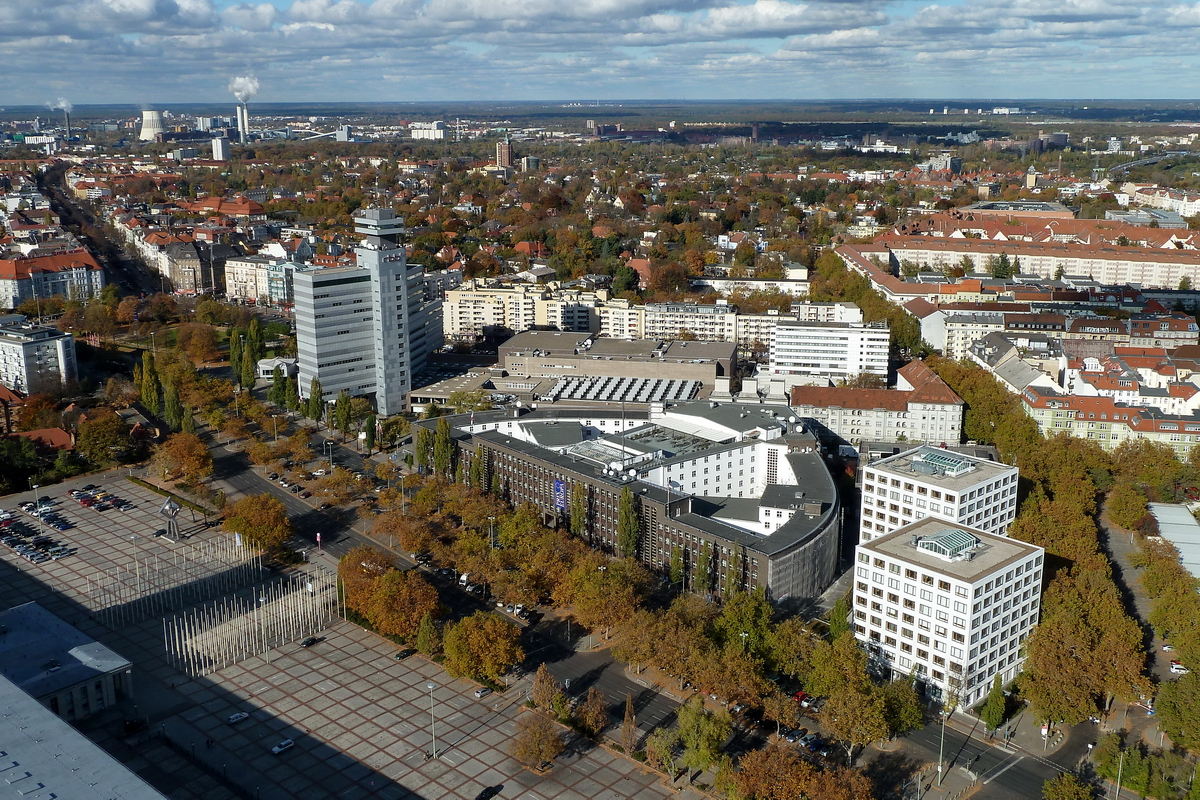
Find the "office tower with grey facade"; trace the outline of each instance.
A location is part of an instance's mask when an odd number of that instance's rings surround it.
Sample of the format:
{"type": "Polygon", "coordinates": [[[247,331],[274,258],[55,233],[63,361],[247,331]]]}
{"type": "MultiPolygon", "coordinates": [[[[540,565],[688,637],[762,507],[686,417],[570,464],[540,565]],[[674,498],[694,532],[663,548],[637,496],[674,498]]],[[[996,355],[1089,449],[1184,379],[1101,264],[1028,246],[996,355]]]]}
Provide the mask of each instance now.
{"type": "Polygon", "coordinates": [[[422,266],[407,266],[404,246],[400,241],[405,226],[390,208],[364,210],[355,220],[356,232],[365,237],[356,250],[358,266],[350,268],[314,268],[297,271],[294,276],[295,309],[300,393],[307,398],[313,377],[320,379],[323,398],[332,402],[343,389],[353,396],[369,396],[382,416],[405,411],[414,374],[422,370],[429,355],[441,344],[441,301],[427,295],[422,266]]]}

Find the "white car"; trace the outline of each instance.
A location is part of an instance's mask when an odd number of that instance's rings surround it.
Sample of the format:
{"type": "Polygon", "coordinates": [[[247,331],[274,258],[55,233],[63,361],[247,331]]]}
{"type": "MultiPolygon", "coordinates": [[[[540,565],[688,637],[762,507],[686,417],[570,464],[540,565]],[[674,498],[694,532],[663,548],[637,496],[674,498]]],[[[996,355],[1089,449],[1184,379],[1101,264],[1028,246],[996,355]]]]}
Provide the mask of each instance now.
{"type": "Polygon", "coordinates": [[[249,713],[245,712],[236,712],[228,717],[226,721],[229,724],[235,724],[249,718],[249,713]]]}
{"type": "Polygon", "coordinates": [[[311,474],[315,477],[321,477],[326,475],[326,470],[322,468],[315,471],[311,474]]]}
{"type": "Polygon", "coordinates": [[[292,749],[295,745],[294,741],[290,739],[285,739],[274,747],[272,749],[272,753],[277,755],[292,749]]]}
{"type": "Polygon", "coordinates": [[[1172,661],[1170,664],[1170,672],[1173,674],[1178,674],[1183,675],[1190,674],[1190,670],[1183,665],[1178,661],[1172,661]]]}

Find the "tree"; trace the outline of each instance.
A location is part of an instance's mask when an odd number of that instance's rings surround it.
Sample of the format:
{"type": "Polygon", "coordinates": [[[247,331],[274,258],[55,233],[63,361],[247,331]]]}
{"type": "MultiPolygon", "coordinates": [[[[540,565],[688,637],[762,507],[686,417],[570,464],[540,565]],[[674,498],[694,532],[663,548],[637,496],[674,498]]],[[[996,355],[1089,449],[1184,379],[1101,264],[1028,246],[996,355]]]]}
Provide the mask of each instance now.
{"type": "Polygon", "coordinates": [[[1107,515],[1112,522],[1122,528],[1129,530],[1136,529],[1140,521],[1147,512],[1147,505],[1146,498],[1134,484],[1122,482],[1115,485],[1109,494],[1106,506],[1107,515]]]}
{"type": "Polygon", "coordinates": [[[1093,788],[1082,781],[1073,773],[1064,772],[1045,782],[1043,788],[1043,800],[1091,800],[1094,796],[1093,788]]]}
{"type": "Polygon", "coordinates": [[[131,446],[130,435],[131,428],[114,412],[101,410],[79,427],[76,439],[76,452],[83,456],[88,462],[97,467],[104,467],[123,457],[131,446]]]}
{"type": "Polygon", "coordinates": [[[385,635],[409,637],[417,633],[422,620],[436,611],[439,605],[437,592],[416,570],[402,571],[393,569],[387,572],[376,581],[366,609],[366,617],[378,633],[385,635]]]}
{"type": "Polygon", "coordinates": [[[235,328],[231,328],[229,332],[229,361],[231,373],[235,382],[239,382],[242,370],[243,352],[243,346],[239,330],[235,328]]]}
{"type": "Polygon", "coordinates": [[[126,325],[131,324],[134,320],[141,306],[141,302],[140,298],[131,295],[122,299],[117,308],[115,316],[118,323],[126,325]]]}
{"type": "Polygon", "coordinates": [[[859,692],[865,692],[869,684],[869,677],[866,671],[867,663],[867,654],[858,644],[854,636],[850,634],[845,634],[832,643],[822,641],[817,644],[810,659],[810,670],[805,681],[805,687],[812,694],[818,696],[829,696],[840,690],[849,688],[859,692]]]}
{"type": "Polygon", "coordinates": [[[178,431],[182,428],[183,418],[188,412],[184,409],[180,399],[177,385],[173,382],[168,381],[163,387],[163,409],[162,414],[164,421],[171,430],[178,431]]]}
{"type": "Polygon", "coordinates": [[[422,425],[417,427],[414,436],[414,443],[413,447],[414,459],[414,465],[422,472],[426,470],[430,467],[432,456],[432,444],[433,436],[426,426],[422,425]]]}
{"type": "Polygon", "coordinates": [[[452,473],[454,448],[449,421],[445,418],[440,418],[437,423],[433,439],[433,467],[435,472],[440,475],[448,476],[452,473]]]}
{"type": "Polygon", "coordinates": [[[669,568],[669,578],[672,588],[682,590],[685,572],[682,549],[679,545],[673,547],[669,568]]]}
{"type": "Polygon", "coordinates": [[[693,579],[693,590],[707,595],[711,590],[711,580],[712,548],[709,542],[705,541],[696,562],[693,579]]]}
{"type": "Polygon", "coordinates": [[[714,622],[713,628],[718,640],[727,649],[737,649],[757,657],[765,657],[769,648],[771,637],[771,619],[773,610],[762,589],[751,592],[735,590],[726,594],[720,613],[714,622]]]}
{"type": "Polygon", "coordinates": [[[267,394],[268,401],[278,406],[283,407],[286,403],[285,391],[286,392],[285,380],[281,366],[277,364],[272,371],[271,382],[267,394]]]}
{"type": "Polygon", "coordinates": [[[856,748],[887,737],[889,732],[883,695],[853,685],[833,691],[822,711],[822,722],[825,729],[832,737],[843,742],[849,764],[853,767],[856,748]]]}
{"type": "Polygon", "coordinates": [[[673,776],[676,770],[675,749],[679,741],[679,736],[675,729],[661,727],[656,729],[647,737],[645,749],[647,763],[652,767],[673,776]]]}
{"type": "Polygon", "coordinates": [[[432,613],[426,613],[422,618],[417,632],[416,645],[419,652],[430,656],[435,655],[441,651],[441,635],[432,613]]]}
{"type": "Polygon", "coordinates": [[[799,678],[808,672],[812,654],[821,638],[809,629],[801,617],[790,617],[773,628],[772,635],[770,660],[778,672],[792,678],[799,678]]]}
{"type": "Polygon", "coordinates": [[[799,704],[793,697],[781,692],[777,691],[766,696],[763,700],[763,715],[764,719],[775,722],[777,727],[776,734],[780,733],[783,726],[791,726],[798,720],[799,704]]]}
{"type": "Polygon", "coordinates": [[[542,663],[538,668],[535,674],[531,692],[531,698],[536,708],[546,711],[550,710],[554,698],[560,690],[560,686],[550,673],[546,664],[542,663]]]}
{"type": "Polygon", "coordinates": [[[524,652],[519,643],[520,630],[491,613],[480,611],[448,627],[444,635],[443,644],[446,670],[453,676],[464,676],[477,680],[484,679],[496,681],[512,666],[523,661],[524,652]]]}
{"type": "Polygon", "coordinates": [[[922,704],[915,690],[913,680],[911,676],[907,679],[891,681],[878,690],[883,695],[884,711],[889,733],[893,737],[921,727],[924,722],[922,704]]]}
{"type": "Polygon", "coordinates": [[[627,754],[632,754],[636,746],[638,738],[638,732],[633,699],[631,694],[627,694],[626,698],[624,715],[621,732],[621,736],[622,746],[627,754]]]}
{"type": "Polygon", "coordinates": [[[376,416],[370,413],[365,420],[363,426],[363,430],[365,434],[364,445],[369,456],[373,451],[375,447],[376,431],[376,416]]]}
{"type": "Polygon", "coordinates": [[[155,364],[154,356],[148,351],[143,351],[142,370],[142,382],[140,387],[141,403],[152,416],[158,416],[161,410],[160,401],[161,386],[155,364]]]}
{"type": "Polygon", "coordinates": [[[572,485],[570,500],[570,529],[573,536],[582,539],[586,535],[588,527],[587,512],[587,487],[581,482],[577,482],[572,485]]]}
{"type": "Polygon", "coordinates": [[[563,751],[564,745],[559,728],[550,720],[538,714],[524,714],[517,721],[516,734],[510,747],[510,754],[519,761],[528,765],[535,765],[551,761],[563,751]]]}
{"type": "Polygon", "coordinates": [[[1195,672],[1183,676],[1178,680],[1161,683],[1155,702],[1155,706],[1162,728],[1173,742],[1184,747],[1193,748],[1200,744],[1200,678],[1195,672]]]}
{"type": "Polygon", "coordinates": [[[168,437],[156,450],[154,460],[156,468],[161,470],[164,478],[181,477],[189,483],[196,483],[212,475],[214,466],[211,452],[201,439],[193,433],[178,433],[168,437]]]}
{"type": "Polygon", "coordinates": [[[371,599],[374,594],[376,582],[385,575],[396,569],[391,557],[383,551],[367,545],[362,545],[350,549],[338,562],[338,578],[341,583],[344,600],[347,607],[357,612],[365,615],[371,599]]]}
{"type": "Polygon", "coordinates": [[[632,491],[627,486],[622,489],[618,511],[617,544],[620,555],[627,558],[636,558],[638,550],[640,529],[640,521],[632,491]]]}
{"type": "Polygon", "coordinates": [[[293,527],[282,502],[270,494],[249,495],[225,507],[224,528],[233,533],[238,533],[249,543],[270,552],[278,552],[293,535],[293,527]]]}
{"type": "Polygon", "coordinates": [[[588,689],[584,702],[578,711],[578,719],[581,727],[591,738],[598,738],[609,723],[609,713],[607,703],[602,692],[597,687],[593,686],[588,689]]]}
{"type": "Polygon", "coordinates": [[[253,389],[257,380],[257,361],[248,357],[244,354],[241,365],[240,374],[240,383],[242,387],[249,389],[253,389]]]}
{"type": "Polygon", "coordinates": [[[848,593],[838,599],[831,610],[829,616],[829,636],[831,640],[836,640],[849,631],[851,626],[850,619],[851,609],[849,595],[848,593]]]}
{"type": "Polygon", "coordinates": [[[1006,709],[1006,698],[1001,683],[1001,676],[996,674],[991,688],[980,713],[980,717],[989,730],[995,731],[1003,723],[1006,709]]]}
{"type": "Polygon", "coordinates": [[[683,762],[691,768],[701,770],[707,769],[716,759],[721,746],[728,737],[732,729],[732,722],[727,711],[723,711],[714,714],[706,709],[701,698],[694,696],[678,709],[678,724],[677,729],[680,741],[684,747],[683,762]]]}
{"type": "Polygon", "coordinates": [[[324,415],[324,410],[323,389],[320,380],[314,376],[311,381],[309,394],[305,408],[305,416],[310,419],[320,422],[324,415]]]}

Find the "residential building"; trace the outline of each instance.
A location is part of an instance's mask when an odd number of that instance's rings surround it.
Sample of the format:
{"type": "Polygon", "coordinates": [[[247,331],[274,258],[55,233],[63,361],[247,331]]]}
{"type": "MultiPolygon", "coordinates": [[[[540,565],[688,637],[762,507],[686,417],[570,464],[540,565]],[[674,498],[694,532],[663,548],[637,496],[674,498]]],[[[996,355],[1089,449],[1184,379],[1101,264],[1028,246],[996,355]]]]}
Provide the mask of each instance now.
{"type": "Polygon", "coordinates": [[[653,303],[645,305],[645,334],[648,339],[679,339],[683,332],[690,333],[697,341],[737,341],[737,307],[725,301],[718,301],[713,305],[700,305],[692,303],[653,303]]]}
{"type": "Polygon", "coordinates": [[[0,322],[0,384],[22,394],[49,392],[73,383],[79,378],[73,335],[51,328],[26,323],[20,316],[0,322]]]}
{"type": "Polygon", "coordinates": [[[1094,441],[1105,450],[1115,450],[1122,442],[1133,439],[1146,439],[1162,443],[1172,448],[1180,458],[1185,458],[1193,447],[1200,442],[1200,414],[1170,414],[1151,406],[1142,407],[1128,405],[1108,396],[1083,396],[1066,394],[1031,385],[1020,395],[1025,412],[1036,421],[1041,432],[1046,436],[1063,433],[1094,441]]]}
{"type": "Polygon", "coordinates": [[[526,284],[515,284],[491,287],[480,286],[472,280],[458,288],[447,290],[443,304],[445,336],[449,338],[471,341],[486,337],[504,337],[534,328],[537,317],[537,300],[545,295],[545,288],[526,284]]]}
{"type": "Polygon", "coordinates": [[[1005,328],[1004,310],[998,309],[994,311],[951,314],[943,317],[944,345],[943,354],[947,359],[954,360],[966,359],[973,344],[994,332],[1002,332],[1005,328]]]}
{"type": "Polygon", "coordinates": [[[510,139],[506,136],[504,140],[496,144],[496,165],[497,167],[510,169],[514,167],[514,152],[510,139]]]}
{"type": "Polygon", "coordinates": [[[98,297],[105,284],[103,268],[85,248],[51,254],[0,259],[0,308],[15,308],[26,299],[45,298],[56,295],[72,300],[86,300],[98,297]]]}
{"type": "Polygon", "coordinates": [[[890,342],[890,333],[886,322],[869,323],[806,322],[781,320],[776,326],[770,345],[769,373],[777,375],[806,375],[833,379],[854,377],[865,373],[887,377],[890,342]]]}
{"type": "Polygon", "coordinates": [[[632,304],[628,299],[614,299],[606,302],[597,310],[599,321],[599,332],[602,337],[630,340],[638,340],[646,338],[645,315],[645,306],[632,304]]]}
{"type": "Polygon", "coordinates": [[[792,389],[791,407],[796,414],[815,430],[856,446],[865,441],[905,441],[956,445],[961,441],[965,403],[938,376],[921,361],[915,361],[898,370],[896,389],[868,389],[837,387],[797,386],[792,389]]]}
{"type": "Polygon", "coordinates": [[[953,696],[962,707],[973,707],[987,696],[996,675],[1006,684],[1018,675],[1025,657],[1022,644],[1038,623],[1044,568],[1044,549],[982,530],[929,517],[856,546],[853,623],[855,635],[884,674],[897,679],[913,674],[935,700],[953,696]]]}
{"type": "Polygon", "coordinates": [[[954,524],[971,526],[995,535],[1004,535],[1015,516],[1018,474],[1016,467],[927,445],[922,446],[873,462],[862,468],[859,541],[867,542],[925,517],[934,517],[954,524]]]}
{"type": "MultiPolygon", "coordinates": [[[[638,532],[634,555],[653,570],[665,572],[676,555],[683,560],[687,587],[704,595],[762,589],[773,601],[816,598],[836,576],[840,510],[837,492],[812,437],[790,422],[787,406],[700,403],[622,413],[619,404],[584,410],[542,408],[531,412],[487,412],[449,417],[459,460],[466,462],[481,456],[487,481],[498,480],[514,504],[532,503],[547,519],[563,524],[577,486],[583,491],[586,506],[585,537],[595,548],[614,554],[620,547],[617,534],[622,494],[628,491],[633,498],[638,532]],[[696,567],[706,559],[709,585],[696,585],[696,567]]],[[[432,427],[433,420],[414,423],[432,427]]]]}
{"type": "Polygon", "coordinates": [[[211,140],[212,154],[213,161],[228,161],[230,157],[230,142],[227,138],[220,137],[211,140]]]}
{"type": "Polygon", "coordinates": [[[271,267],[279,263],[279,259],[262,255],[249,255],[227,258],[225,265],[225,291],[227,300],[251,304],[268,304],[270,296],[270,283],[271,267]]]}
{"type": "Polygon", "coordinates": [[[313,377],[320,380],[323,397],[331,401],[344,389],[354,396],[371,396],[380,415],[391,415],[406,410],[413,374],[423,369],[431,352],[442,344],[440,301],[427,298],[422,267],[407,265],[404,248],[398,241],[405,228],[392,209],[368,209],[355,218],[356,232],[365,237],[356,251],[358,266],[350,268],[306,269],[293,271],[300,393],[307,398],[313,377]]]}

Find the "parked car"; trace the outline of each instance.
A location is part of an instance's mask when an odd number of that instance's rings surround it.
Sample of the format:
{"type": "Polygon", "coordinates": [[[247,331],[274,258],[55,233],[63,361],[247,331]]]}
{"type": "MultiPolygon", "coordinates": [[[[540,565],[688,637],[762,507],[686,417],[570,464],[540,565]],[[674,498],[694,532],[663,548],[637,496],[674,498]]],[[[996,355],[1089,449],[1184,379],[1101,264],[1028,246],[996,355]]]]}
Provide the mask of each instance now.
{"type": "Polygon", "coordinates": [[[1160,649],[1164,652],[1174,652],[1174,646],[1168,643],[1164,643],[1160,649]]]}
{"type": "Polygon", "coordinates": [[[408,648],[399,651],[394,654],[394,659],[398,661],[404,660],[418,652],[414,649],[408,648]]]}
{"type": "Polygon", "coordinates": [[[481,687],[474,692],[474,696],[477,698],[482,698],[487,696],[492,693],[492,689],[485,687],[481,687]]]}
{"type": "Polygon", "coordinates": [[[300,497],[306,499],[310,498],[312,495],[311,491],[307,490],[303,490],[305,491],[300,492],[300,497]]]}
{"type": "Polygon", "coordinates": [[[249,713],[245,712],[236,712],[228,717],[226,721],[229,724],[235,724],[249,718],[249,713]]]}
{"type": "Polygon", "coordinates": [[[1170,666],[1170,672],[1173,674],[1185,675],[1190,673],[1190,670],[1183,665],[1180,661],[1171,661],[1170,666]]]}
{"type": "Polygon", "coordinates": [[[289,739],[286,739],[281,742],[272,748],[272,753],[277,755],[293,748],[295,744],[293,740],[289,739]]]}
{"type": "Polygon", "coordinates": [[[300,642],[300,647],[304,648],[308,648],[318,643],[319,640],[315,637],[308,637],[300,642]]]}

